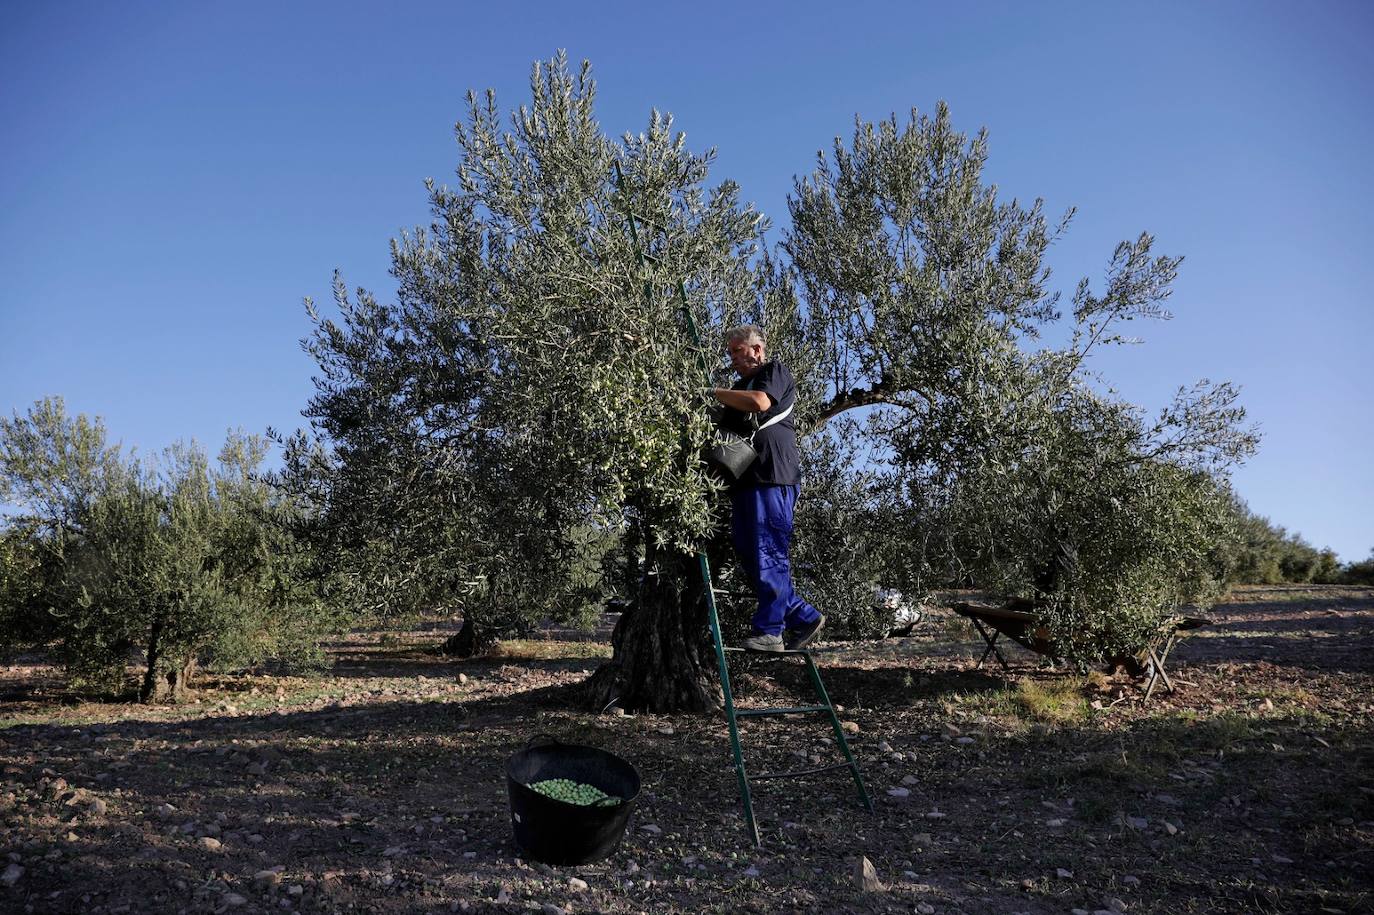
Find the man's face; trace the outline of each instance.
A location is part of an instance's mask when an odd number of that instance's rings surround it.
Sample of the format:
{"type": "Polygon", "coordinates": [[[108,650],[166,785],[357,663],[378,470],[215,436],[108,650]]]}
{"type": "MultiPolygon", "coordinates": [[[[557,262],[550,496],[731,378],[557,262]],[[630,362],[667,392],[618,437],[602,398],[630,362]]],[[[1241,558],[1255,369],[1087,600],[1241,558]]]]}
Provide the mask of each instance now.
{"type": "Polygon", "coordinates": [[[730,341],[727,346],[727,352],[734,370],[743,378],[750,378],[766,362],[763,344],[754,339],[730,341]]]}

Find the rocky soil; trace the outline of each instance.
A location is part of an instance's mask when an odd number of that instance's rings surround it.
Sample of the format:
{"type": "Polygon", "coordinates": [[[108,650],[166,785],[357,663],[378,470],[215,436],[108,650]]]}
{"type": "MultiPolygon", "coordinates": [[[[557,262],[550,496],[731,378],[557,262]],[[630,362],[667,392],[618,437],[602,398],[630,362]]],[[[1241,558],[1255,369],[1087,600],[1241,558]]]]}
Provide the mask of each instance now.
{"type": "MultiPolygon", "coordinates": [[[[0,912],[630,912],[1203,913],[1354,913],[1374,911],[1374,591],[1318,587],[1243,590],[1212,612],[1217,623],[1181,644],[1169,662],[1178,689],[1143,702],[1137,683],[1049,669],[1013,646],[1011,676],[973,665],[983,645],[953,617],[937,612],[909,638],[819,645],[817,657],[863,769],[875,810],[865,811],[845,771],[757,785],[754,799],[765,842],[756,850],[745,835],[724,718],[591,714],[573,709],[568,689],[596,666],[596,643],[546,642],[536,657],[446,661],[420,650],[435,634],[361,634],[334,647],[335,667],[320,677],[222,676],[202,679],[195,704],[169,708],[73,700],[39,660],[0,667],[0,912]],[[627,835],[616,853],[592,866],[552,867],[527,860],[512,838],[503,764],[537,734],[604,747],[634,762],[645,780],[627,835]]],[[[839,759],[821,721],[764,719],[741,725],[751,770],[803,767],[839,759]]],[[[810,703],[807,681],[795,659],[748,664],[735,684],[744,705],[810,703]]]]}

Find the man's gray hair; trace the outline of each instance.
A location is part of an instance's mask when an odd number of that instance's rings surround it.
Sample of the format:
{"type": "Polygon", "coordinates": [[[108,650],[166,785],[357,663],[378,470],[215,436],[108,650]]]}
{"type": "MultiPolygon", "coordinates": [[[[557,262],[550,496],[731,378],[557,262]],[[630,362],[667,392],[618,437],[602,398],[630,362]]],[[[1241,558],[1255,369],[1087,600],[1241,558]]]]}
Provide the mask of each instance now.
{"type": "Polygon", "coordinates": [[[730,329],[726,335],[727,346],[736,342],[742,341],[746,343],[757,342],[766,348],[767,343],[764,331],[756,325],[750,324],[743,324],[730,329]]]}

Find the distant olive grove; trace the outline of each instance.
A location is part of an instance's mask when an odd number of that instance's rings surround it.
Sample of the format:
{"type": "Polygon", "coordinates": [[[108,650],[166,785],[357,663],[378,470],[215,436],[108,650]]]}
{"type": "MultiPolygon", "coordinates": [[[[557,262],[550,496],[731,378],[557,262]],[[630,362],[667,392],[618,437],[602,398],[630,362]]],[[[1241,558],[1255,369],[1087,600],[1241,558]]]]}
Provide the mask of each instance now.
{"type": "Polygon", "coordinates": [[[130,665],[138,667],[137,694],[145,701],[180,697],[198,666],[231,669],[277,660],[297,667],[319,662],[318,637],[345,619],[322,599],[326,591],[314,573],[311,552],[290,534],[293,505],[258,475],[268,447],[264,437],[231,433],[214,463],[196,444],[177,444],[156,461],[145,461],[108,442],[101,419],[68,415],[60,398],[48,398],[0,423],[0,500],[14,508],[0,520],[0,650],[44,648],[65,667],[75,688],[119,692],[131,687],[130,665]]]}
{"type": "Polygon", "coordinates": [[[1226,580],[1235,584],[1315,583],[1320,584],[1374,584],[1374,556],[1361,562],[1340,563],[1334,549],[1315,547],[1299,535],[1251,511],[1245,503],[1233,498],[1234,535],[1217,548],[1216,556],[1226,580]]]}

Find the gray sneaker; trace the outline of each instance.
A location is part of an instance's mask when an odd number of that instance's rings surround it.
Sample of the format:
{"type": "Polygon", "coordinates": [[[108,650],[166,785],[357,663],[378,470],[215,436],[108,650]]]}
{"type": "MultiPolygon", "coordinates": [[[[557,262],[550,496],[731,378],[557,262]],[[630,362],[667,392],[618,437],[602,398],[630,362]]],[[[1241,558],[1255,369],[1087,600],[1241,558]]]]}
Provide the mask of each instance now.
{"type": "Polygon", "coordinates": [[[812,622],[803,624],[795,629],[787,630],[787,636],[785,642],[785,650],[799,650],[809,643],[825,624],[825,617],[822,615],[812,622]]]}
{"type": "Polygon", "coordinates": [[[779,652],[784,650],[784,642],[780,635],[758,633],[745,639],[742,644],[743,648],[750,651],[779,652]]]}

